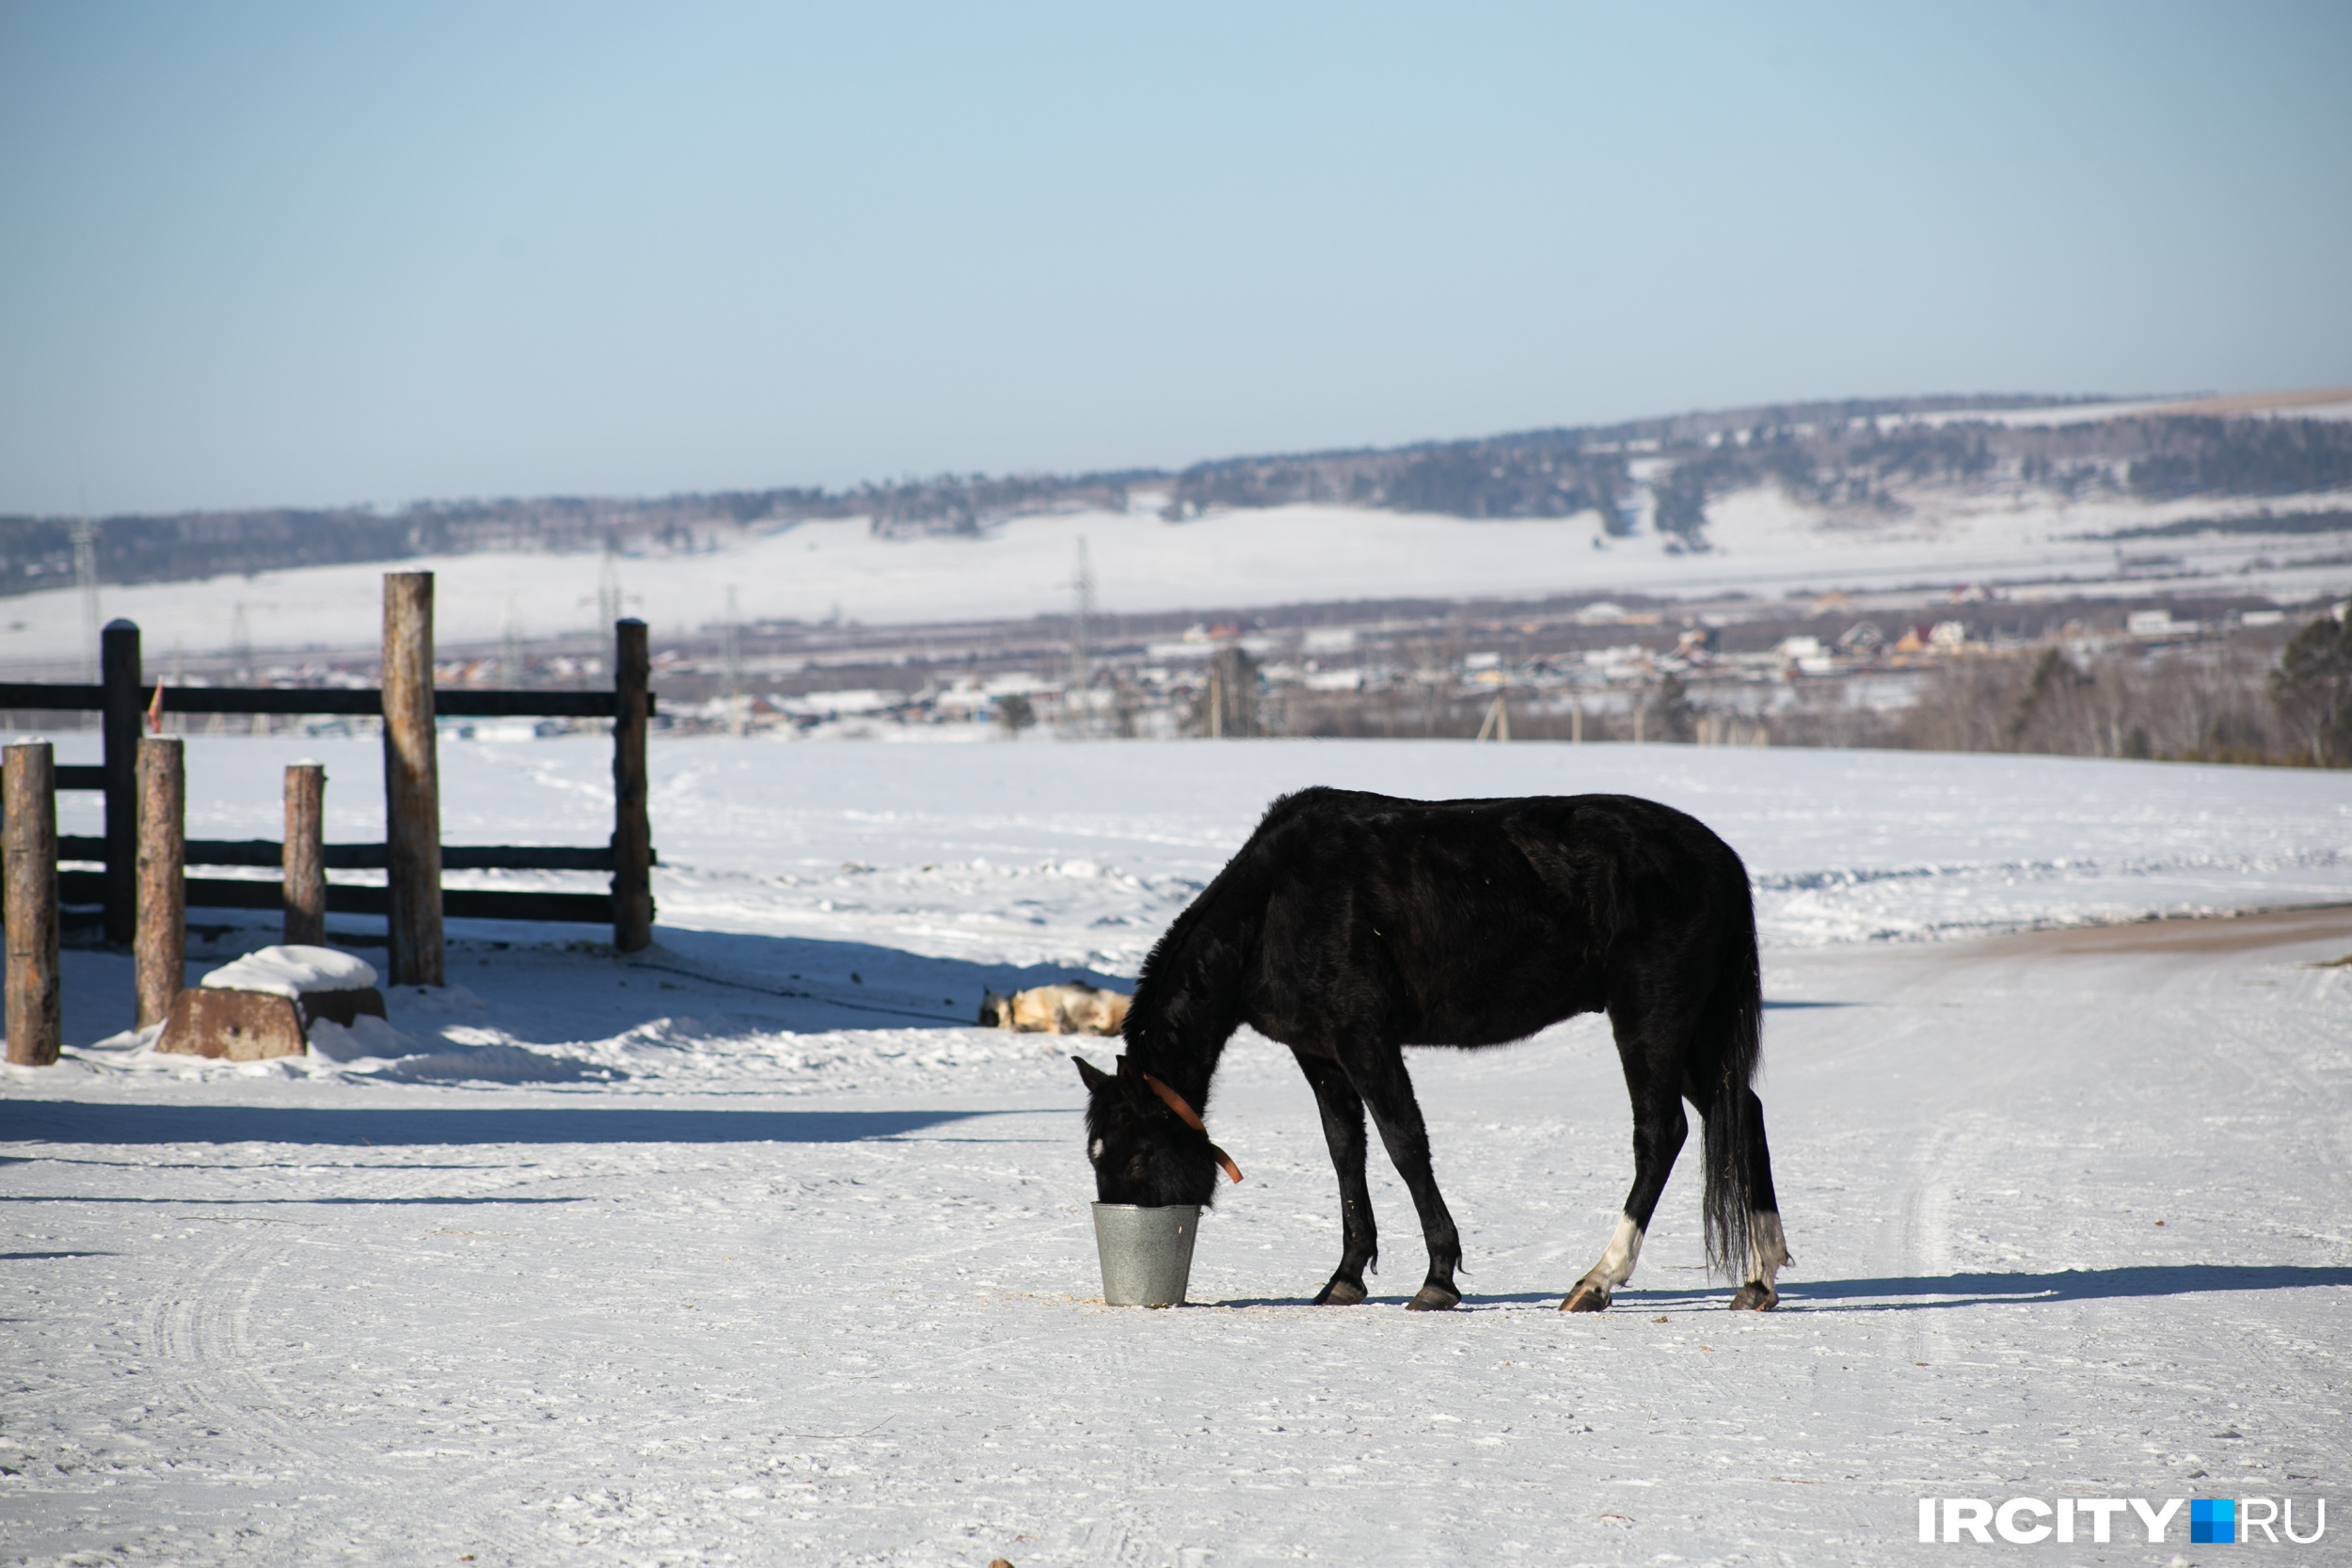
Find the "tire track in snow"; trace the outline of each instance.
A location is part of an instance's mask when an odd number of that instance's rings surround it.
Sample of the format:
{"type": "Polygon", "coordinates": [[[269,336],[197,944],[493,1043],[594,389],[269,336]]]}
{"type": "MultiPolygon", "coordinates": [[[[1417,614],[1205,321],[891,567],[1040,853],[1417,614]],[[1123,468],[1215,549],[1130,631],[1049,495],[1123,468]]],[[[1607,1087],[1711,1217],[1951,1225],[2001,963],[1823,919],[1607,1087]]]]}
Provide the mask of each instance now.
{"type": "Polygon", "coordinates": [[[264,1480],[309,1449],[296,1427],[287,1418],[280,1389],[255,1363],[251,1328],[255,1302],[294,1243],[273,1237],[276,1227],[256,1224],[256,1233],[233,1239],[196,1270],[171,1276],[168,1285],[142,1305],[143,1349],[193,1418],[234,1437],[241,1456],[264,1480]]]}
{"type": "MultiPolygon", "coordinates": [[[[308,1421],[290,1404],[278,1373],[303,1358],[293,1345],[266,1346],[257,1339],[257,1324],[273,1315],[269,1287],[279,1270],[292,1267],[304,1240],[282,1229],[284,1222],[254,1216],[221,1217],[228,1224],[249,1228],[193,1271],[178,1274],[140,1307],[141,1346],[192,1421],[230,1438],[256,1482],[271,1483],[292,1470],[324,1474],[377,1493],[415,1478],[386,1474],[379,1429],[351,1421],[311,1390],[308,1421]]],[[[440,1513],[485,1560],[540,1561],[548,1544],[539,1532],[524,1528],[505,1501],[519,1493],[515,1472],[541,1465],[545,1456],[520,1448],[501,1455],[464,1433],[437,1438],[436,1447],[463,1449],[464,1476],[435,1475],[444,1499],[440,1513]]],[[[436,1196],[459,1171],[373,1166],[369,1171],[400,1171],[394,1180],[371,1181],[372,1197],[386,1204],[436,1196]]],[[[413,1262],[413,1253],[382,1237],[361,1237],[348,1244],[397,1263],[413,1262]]],[[[279,1555],[255,1542],[264,1558],[279,1555]]],[[[277,1309],[293,1310],[281,1297],[277,1309]]]]}
{"type": "MultiPolygon", "coordinates": [[[[1900,1210],[1900,1233],[1893,1253],[1900,1259],[1904,1276],[1916,1278],[1950,1275],[1955,1267],[1951,1230],[1952,1219],[1955,1129],[1939,1126],[1923,1143],[1914,1160],[1911,1181],[1900,1210]]],[[[1945,1330],[1942,1313],[1912,1312],[1901,1315],[1901,1338],[1910,1361],[1933,1364],[1954,1358],[1954,1342],[1945,1330]]]]}

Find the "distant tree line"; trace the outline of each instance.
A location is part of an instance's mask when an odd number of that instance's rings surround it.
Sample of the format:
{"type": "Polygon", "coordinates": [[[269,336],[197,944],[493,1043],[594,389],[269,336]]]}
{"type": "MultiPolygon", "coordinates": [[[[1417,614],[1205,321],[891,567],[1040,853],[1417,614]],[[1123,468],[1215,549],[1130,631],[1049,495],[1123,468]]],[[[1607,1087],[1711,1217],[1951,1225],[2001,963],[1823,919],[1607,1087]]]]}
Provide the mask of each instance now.
{"type": "Polygon", "coordinates": [[[1624,458],[1616,453],[1586,453],[1560,444],[1496,441],[1292,458],[1240,459],[1199,466],[1177,476],[1167,515],[1179,519],[1216,510],[1252,509],[1311,502],[1480,518],[1545,518],[1599,510],[1613,515],[1629,483],[1624,458]]]}
{"type": "Polygon", "coordinates": [[[2275,515],[2266,509],[2259,514],[2230,517],[2194,517],[2164,523],[2131,527],[2084,537],[2114,541],[2191,537],[2196,535],[2242,533],[2282,534],[2352,532],[2352,511],[2329,510],[2275,515]]]}
{"type": "Polygon", "coordinates": [[[1860,515],[1897,515],[1908,510],[1905,488],[1980,485],[2006,481],[2075,499],[2098,493],[2156,501],[2188,496],[2284,495],[2352,486],[2352,421],[2190,417],[2132,418],[2046,428],[1961,422],[1881,426],[1880,410],[1821,420],[1780,420],[1733,425],[1724,415],[1643,426],[1664,434],[1605,441],[1597,431],[1562,430],[1400,449],[1235,459],[1198,465],[1177,476],[1168,515],[1178,519],[1212,511],[1319,502],[1432,513],[1475,519],[1560,516],[1593,511],[1610,533],[1626,532],[1629,448],[1655,458],[1653,525],[1685,548],[1704,549],[1708,504],[1729,491],[1772,484],[1809,506],[1860,515]]]}
{"type": "Polygon", "coordinates": [[[2167,499],[2196,495],[2274,495],[2339,489],[2352,484],[2352,421],[2309,420],[2180,418],[2134,421],[2149,428],[2153,451],[2130,461],[2127,483],[2134,495],[2152,499],[2167,499]]]}
{"type": "MultiPolygon", "coordinates": [[[[638,499],[567,497],[417,503],[393,514],[368,508],[239,510],[96,518],[95,562],[101,582],[116,584],[193,580],[220,576],[491,550],[681,552],[708,547],[719,533],[825,518],[866,516],[881,534],[976,531],[1004,517],[1028,512],[1092,506],[1125,507],[1127,475],[1001,479],[949,477],[836,490],[789,487],[638,499]]],[[[73,519],[0,515],[0,596],[56,588],[74,580],[73,519]]]]}
{"type": "MultiPolygon", "coordinates": [[[[398,561],[421,556],[494,550],[591,551],[606,547],[686,549],[747,509],[741,496],[719,496],[628,502],[558,497],[516,501],[418,503],[392,515],[363,508],[301,510],[265,509],[97,518],[95,562],[101,581],[119,584],[186,580],[318,565],[398,561]]],[[[73,580],[72,523],[65,518],[0,517],[0,595],[36,592],[73,580]]],[[[773,492],[753,515],[765,516],[778,496],[822,498],[822,492],[773,492]]]]}

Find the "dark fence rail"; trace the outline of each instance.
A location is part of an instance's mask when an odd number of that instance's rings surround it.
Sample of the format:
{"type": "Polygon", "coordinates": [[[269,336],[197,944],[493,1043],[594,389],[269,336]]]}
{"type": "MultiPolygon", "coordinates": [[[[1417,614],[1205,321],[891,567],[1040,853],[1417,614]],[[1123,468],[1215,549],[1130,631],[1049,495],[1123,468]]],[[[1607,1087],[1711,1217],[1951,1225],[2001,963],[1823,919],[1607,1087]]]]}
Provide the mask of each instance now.
{"type": "MultiPolygon", "coordinates": [[[[163,713],[200,714],[382,716],[382,695],[378,689],[277,689],[164,687],[163,713]]],[[[437,718],[529,717],[612,719],[619,715],[619,693],[609,690],[568,691],[471,689],[435,689],[434,708],[437,718]]],[[[106,688],[100,686],[0,683],[0,711],[66,710],[97,711],[104,706],[106,688]]],[[[96,784],[74,785],[64,783],[64,774],[97,769],[59,768],[59,787],[101,787],[96,784]]],[[[658,711],[651,692],[646,697],[648,716],[658,711]]]]}
{"type": "MultiPolygon", "coordinates": [[[[443,888],[440,895],[444,917],[519,921],[551,921],[598,925],[611,925],[614,907],[611,894],[443,888]]],[[[186,878],[186,907],[276,911],[282,908],[282,887],[276,880],[186,878]]],[[[389,912],[389,895],[387,887],[328,884],[328,912],[382,916],[389,912]]],[[[60,902],[70,906],[102,905],[105,891],[103,872],[66,870],[58,874],[60,902]]]]}
{"type": "MultiPolygon", "coordinates": [[[[505,869],[612,872],[616,859],[610,847],[517,846],[453,846],[442,845],[442,863],[445,870],[505,869]]],[[[184,864],[283,868],[284,846],[276,840],[221,841],[192,839],[185,841],[184,864]]],[[[384,869],[389,865],[387,844],[329,844],[323,846],[325,867],[338,870],[384,869]]],[[[57,841],[60,861],[102,862],[105,857],[105,840],[95,836],[61,835],[57,841]]]]}

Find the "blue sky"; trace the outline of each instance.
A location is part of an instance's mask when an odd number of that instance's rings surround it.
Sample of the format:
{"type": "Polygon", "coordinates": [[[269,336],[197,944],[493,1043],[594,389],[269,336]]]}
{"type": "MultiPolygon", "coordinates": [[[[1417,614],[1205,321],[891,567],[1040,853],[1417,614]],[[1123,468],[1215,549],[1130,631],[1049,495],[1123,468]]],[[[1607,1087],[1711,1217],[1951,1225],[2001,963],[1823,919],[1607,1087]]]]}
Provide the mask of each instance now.
{"type": "Polygon", "coordinates": [[[2247,390],[2352,382],[2352,5],[1890,7],[1105,7],[0,4],[0,512],[120,511],[846,483],[930,472],[1175,467],[1202,457],[1481,434],[1776,399],[1954,390],[2247,390]]]}

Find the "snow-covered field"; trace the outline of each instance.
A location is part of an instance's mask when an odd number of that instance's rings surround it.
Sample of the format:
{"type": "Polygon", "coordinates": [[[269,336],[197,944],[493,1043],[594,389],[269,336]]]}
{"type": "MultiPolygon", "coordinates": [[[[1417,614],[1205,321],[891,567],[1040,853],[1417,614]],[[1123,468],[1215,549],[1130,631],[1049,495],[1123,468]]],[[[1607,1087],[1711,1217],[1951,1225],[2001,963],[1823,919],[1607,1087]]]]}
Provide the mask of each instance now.
{"type": "MultiPolygon", "coordinates": [[[[2341,775],[2047,758],[1359,741],[860,746],[710,738],[655,745],[658,945],[615,963],[586,928],[454,926],[447,990],[393,995],[390,1022],[295,1064],[197,1065],[137,1049],[122,958],[68,954],[68,1062],[8,1074],[1,1106],[0,1559],[71,1561],[1203,1564],[1258,1561],[1872,1563],[1949,1553],[1915,1544],[1917,1497],[2258,1497],[2344,1499],[2352,1449],[2352,1073],[2344,909],[2205,922],[2096,923],[2352,903],[2352,798],[2341,775]],[[1365,1307],[1304,1307],[1337,1257],[1336,1203],[1310,1095],[1279,1048],[1247,1037],[1229,1054],[1209,1118],[1248,1176],[1204,1226],[1188,1309],[1154,1313],[1098,1304],[1069,1041],[966,1028],[982,987],[1078,973],[1121,977],[1279,791],[1316,781],[1426,796],[1629,790],[1695,811],[1748,858],[1768,944],[1765,1097],[1795,1264],[1775,1314],[1731,1317],[1702,1271],[1689,1151],[1631,1287],[1598,1319],[1551,1309],[1602,1243],[1630,1175],[1626,1101],[1604,1025],[1581,1019],[1515,1048],[1414,1059],[1443,1180],[1469,1246],[1464,1311],[1406,1315],[1422,1252],[1403,1190],[1375,1159],[1388,1264],[1365,1307]]],[[[448,840],[594,843],[611,828],[604,746],[589,740],[443,748],[448,840]]],[[[303,750],[327,762],[330,838],[381,833],[374,752],[363,743],[198,737],[189,753],[192,834],[273,833],[278,767],[303,750]]],[[[2115,1543],[2034,1549],[2050,1561],[2198,1562],[2182,1513],[2154,1545],[2127,1513],[2115,1543]]],[[[207,963],[270,940],[250,927],[213,932],[207,963]]],[[[2320,1546],[2263,1560],[2345,1561],[2340,1516],[2320,1546]]]]}

